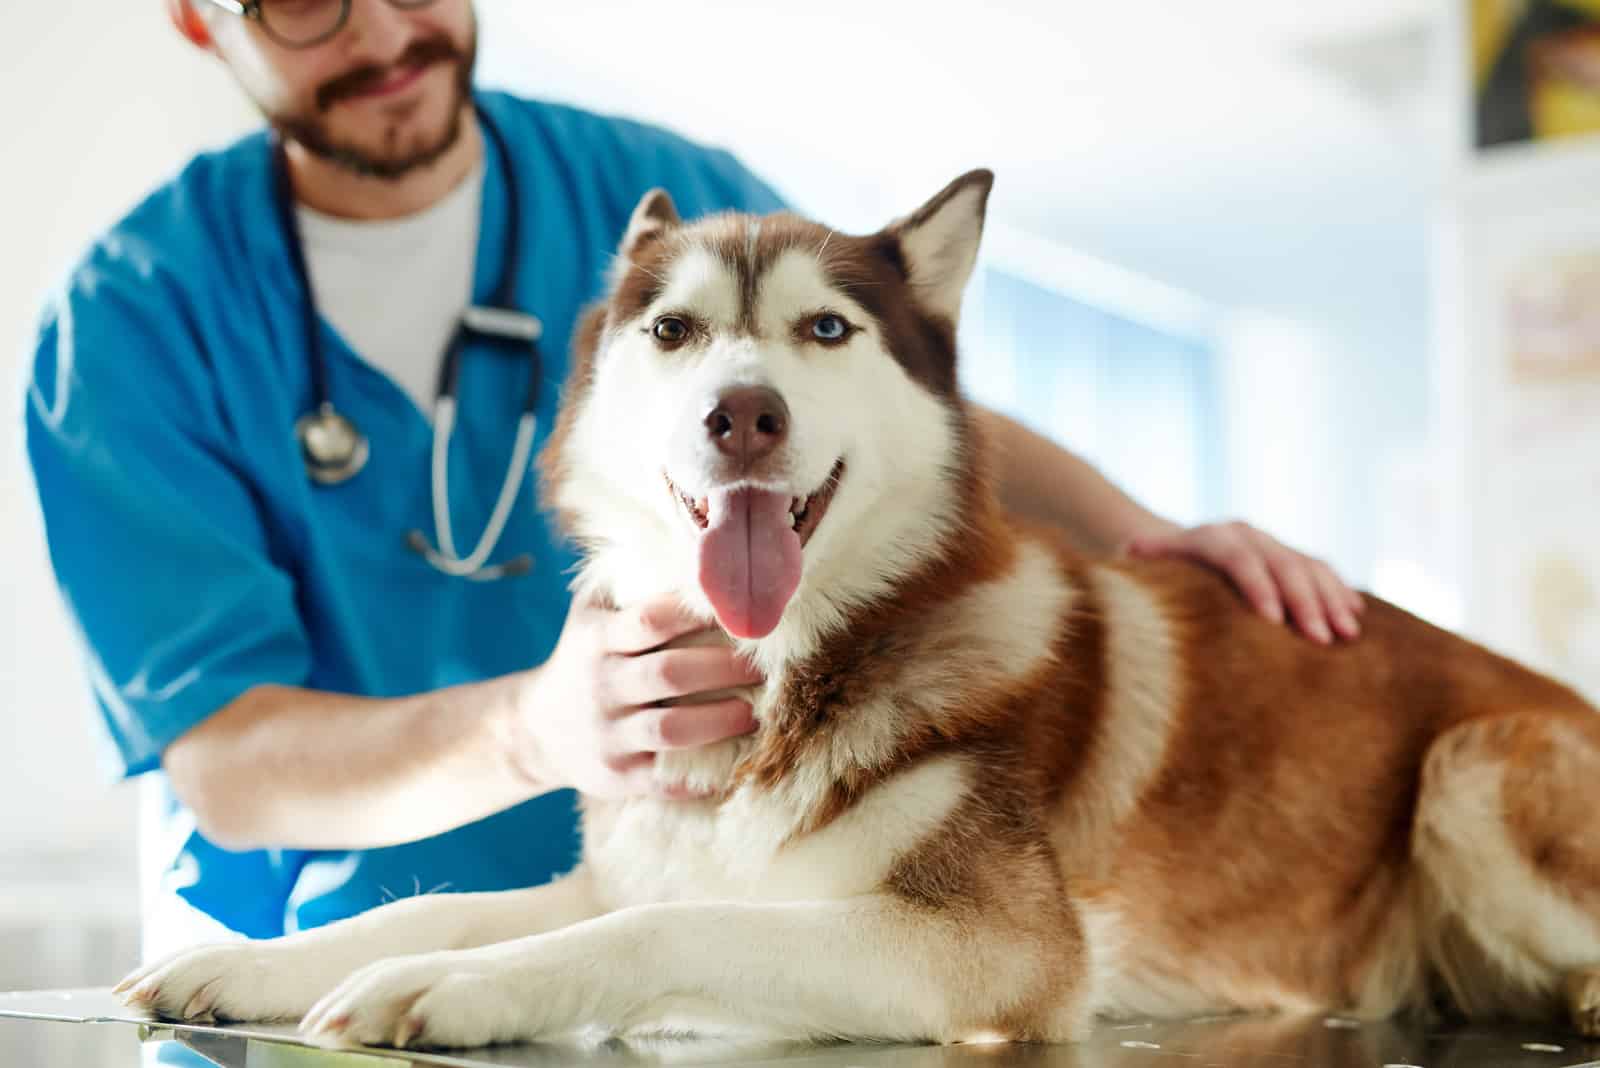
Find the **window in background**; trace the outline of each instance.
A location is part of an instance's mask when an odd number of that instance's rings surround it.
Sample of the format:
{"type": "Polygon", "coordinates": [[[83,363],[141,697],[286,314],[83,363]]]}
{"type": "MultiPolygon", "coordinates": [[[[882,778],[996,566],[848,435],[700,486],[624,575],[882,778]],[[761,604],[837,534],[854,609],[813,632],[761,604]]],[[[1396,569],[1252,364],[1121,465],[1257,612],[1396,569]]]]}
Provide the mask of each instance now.
{"type": "Polygon", "coordinates": [[[1217,355],[1213,344],[1171,327],[1151,325],[1024,277],[1020,271],[986,265],[969,297],[973,312],[963,328],[964,381],[972,396],[1044,433],[1086,459],[1147,508],[1186,525],[1217,517],[1225,508],[1226,476],[1217,355]]]}

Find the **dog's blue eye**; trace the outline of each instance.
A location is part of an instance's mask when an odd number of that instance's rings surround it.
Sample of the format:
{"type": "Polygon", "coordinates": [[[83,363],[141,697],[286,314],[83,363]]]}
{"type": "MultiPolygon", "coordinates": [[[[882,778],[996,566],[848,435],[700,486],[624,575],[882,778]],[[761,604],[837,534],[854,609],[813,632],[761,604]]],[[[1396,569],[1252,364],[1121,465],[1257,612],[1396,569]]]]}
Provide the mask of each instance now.
{"type": "Polygon", "coordinates": [[[842,318],[836,315],[828,314],[819,317],[813,325],[812,332],[817,339],[825,341],[835,341],[842,340],[848,332],[848,326],[842,318]]]}

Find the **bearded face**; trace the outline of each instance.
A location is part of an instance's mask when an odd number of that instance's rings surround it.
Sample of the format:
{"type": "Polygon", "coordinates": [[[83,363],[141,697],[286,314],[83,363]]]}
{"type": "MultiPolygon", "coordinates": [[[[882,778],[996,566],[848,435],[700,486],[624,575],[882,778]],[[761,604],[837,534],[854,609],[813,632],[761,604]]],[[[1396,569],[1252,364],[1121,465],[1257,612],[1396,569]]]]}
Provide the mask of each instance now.
{"type": "MultiPolygon", "coordinates": [[[[360,175],[393,179],[431,163],[447,152],[461,135],[476,56],[476,20],[469,0],[438,0],[412,8],[378,0],[353,0],[347,24],[332,38],[307,48],[290,48],[277,41],[256,21],[222,16],[215,23],[217,47],[242,86],[272,126],[311,153],[360,175]]],[[[272,0],[264,0],[263,17],[270,20],[272,0]]]]}

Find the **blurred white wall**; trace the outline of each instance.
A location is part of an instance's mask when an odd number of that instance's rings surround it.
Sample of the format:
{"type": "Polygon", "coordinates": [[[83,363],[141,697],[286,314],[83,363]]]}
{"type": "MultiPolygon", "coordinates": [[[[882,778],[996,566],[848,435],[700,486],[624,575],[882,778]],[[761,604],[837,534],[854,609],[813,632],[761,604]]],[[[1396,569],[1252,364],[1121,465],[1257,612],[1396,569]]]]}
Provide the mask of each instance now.
{"type": "Polygon", "coordinates": [[[804,5],[757,5],[711,0],[665,7],[626,0],[596,0],[559,9],[520,0],[481,0],[486,27],[482,70],[494,81],[598,109],[642,115],[734,149],[801,207],[844,229],[867,230],[912,207],[968,166],[992,166],[998,175],[989,218],[1001,227],[1098,259],[1214,310],[1223,347],[1271,320],[1297,340],[1279,361],[1257,346],[1225,407],[1242,446],[1233,450],[1243,494],[1228,509],[1332,561],[1355,580],[1368,584],[1386,559],[1430,556],[1405,529],[1379,539],[1377,473],[1424,448],[1430,420],[1427,399],[1429,140],[1434,116],[1424,90],[1432,74],[1435,0],[1370,0],[1287,8],[1270,0],[1154,0],[1136,5],[1002,0],[962,18],[932,18],[911,4],[854,0],[814,0],[804,5]],[[1308,346],[1318,351],[1318,393],[1273,394],[1261,382],[1287,383],[1308,346]]]}
{"type": "Polygon", "coordinates": [[[69,629],[50,576],[21,453],[20,390],[40,300],[85,242],[194,151],[244,128],[251,115],[220,71],[182,45],[166,24],[158,0],[60,0],[50,3],[8,4],[0,48],[0,127],[7,131],[3,191],[0,201],[0,379],[7,397],[0,450],[0,707],[0,731],[6,754],[0,792],[0,987],[100,982],[133,960],[135,794],[130,785],[112,789],[69,629]]]}

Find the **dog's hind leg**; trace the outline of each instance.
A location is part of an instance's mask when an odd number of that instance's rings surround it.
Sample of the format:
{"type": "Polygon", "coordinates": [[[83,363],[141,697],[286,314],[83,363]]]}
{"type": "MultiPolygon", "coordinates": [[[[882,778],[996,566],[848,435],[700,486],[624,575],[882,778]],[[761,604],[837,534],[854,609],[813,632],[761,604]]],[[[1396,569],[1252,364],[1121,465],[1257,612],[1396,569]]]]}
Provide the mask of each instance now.
{"type": "Polygon", "coordinates": [[[1481,718],[1455,726],[1435,741],[1425,760],[1413,839],[1430,961],[1460,1009],[1472,1016],[1550,1017],[1565,1012],[1584,1033],[1600,1035],[1600,717],[1587,713],[1529,714],[1481,718]]]}

